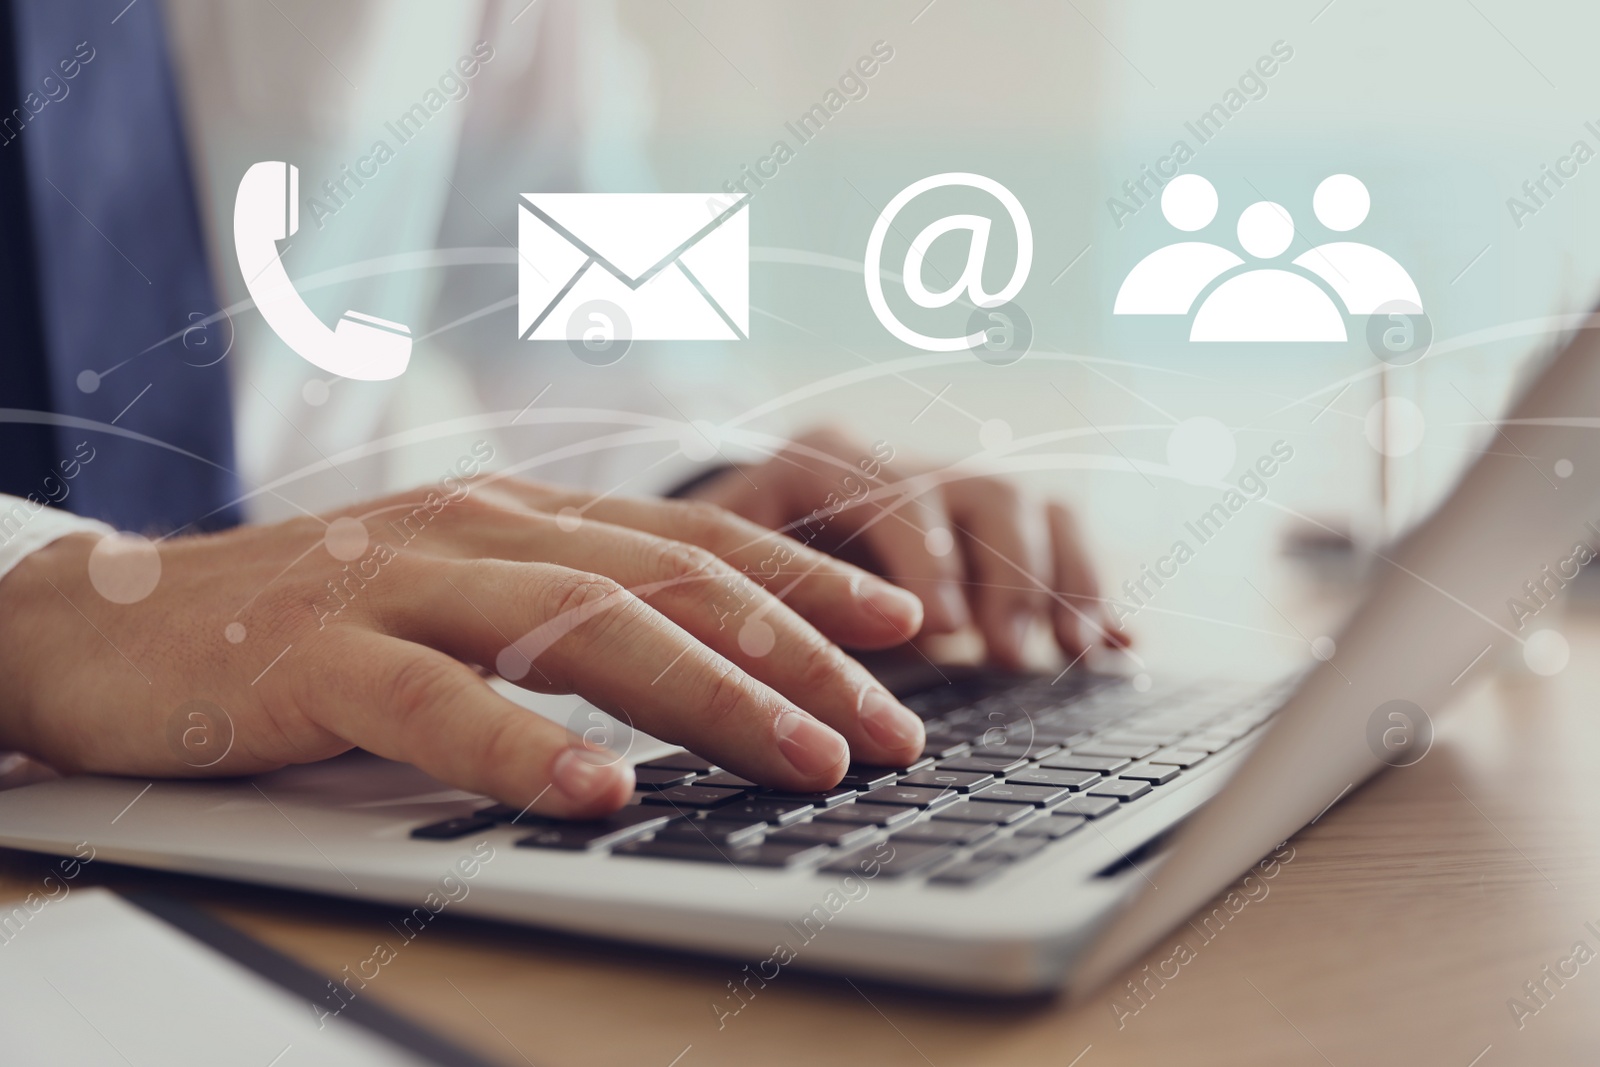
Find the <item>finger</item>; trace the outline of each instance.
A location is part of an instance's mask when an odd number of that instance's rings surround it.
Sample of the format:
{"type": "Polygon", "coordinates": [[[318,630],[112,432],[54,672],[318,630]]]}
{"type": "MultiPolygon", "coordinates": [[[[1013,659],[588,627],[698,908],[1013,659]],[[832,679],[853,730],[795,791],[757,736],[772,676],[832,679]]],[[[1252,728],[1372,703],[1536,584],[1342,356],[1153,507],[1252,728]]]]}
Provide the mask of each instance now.
{"type": "Polygon", "coordinates": [[[777,529],[785,524],[789,517],[785,512],[789,503],[768,482],[768,472],[775,470],[769,463],[746,465],[730,465],[694,488],[683,498],[710,503],[728,510],[767,529],[777,529]]]}
{"type": "Polygon", "coordinates": [[[471,668],[437,651],[366,630],[342,635],[337,670],[318,674],[315,686],[299,702],[321,725],[348,741],[384,757],[410,763],[448,784],[542,813],[570,817],[596,817],[621,807],[631,795],[635,778],[631,769],[613,754],[587,746],[570,732],[495,693],[471,668]]]}
{"type": "Polygon", "coordinates": [[[901,644],[915,635],[923,620],[922,604],[916,596],[862,570],[712,505],[686,501],[658,501],[616,498],[595,501],[584,510],[588,517],[705,548],[772,592],[831,639],[847,647],[873,649],[901,644]]]}
{"type": "MultiPolygon", "coordinates": [[[[858,639],[824,626],[824,632],[855,648],[878,648],[905,640],[922,628],[945,634],[970,622],[962,589],[963,574],[948,516],[936,493],[926,493],[924,499],[909,499],[894,491],[894,485],[904,485],[904,478],[884,464],[873,463],[877,481],[833,454],[849,448],[828,435],[813,435],[807,442],[795,442],[762,468],[762,498],[785,502],[780,514],[806,515],[790,525],[793,541],[809,543],[824,533],[859,537],[889,577],[917,597],[924,610],[915,630],[907,630],[910,614],[887,598],[874,606],[890,617],[890,629],[900,632],[896,640],[880,643],[881,638],[858,639]],[[857,504],[870,488],[883,504],[857,504]]],[[[571,509],[568,515],[575,517],[591,507],[605,507],[611,503],[527,483],[495,483],[542,509],[571,509]]],[[[672,529],[665,535],[690,540],[672,529]]]]}
{"type": "Polygon", "coordinates": [[[1045,613],[1052,563],[1048,546],[1049,534],[1045,514],[1012,483],[996,478],[974,478],[945,486],[952,518],[962,533],[961,542],[971,580],[967,586],[969,602],[991,658],[1005,668],[1022,669],[1027,636],[1035,620],[1045,613]]]}
{"type": "Polygon", "coordinates": [[[919,757],[924,739],[920,718],[902,706],[872,675],[785,604],[707,549],[604,523],[586,520],[581,537],[561,533],[546,519],[538,550],[541,560],[578,570],[604,575],[616,581],[720,655],[844,735],[856,759],[880,765],[907,765],[919,757]]]}
{"type": "MultiPolygon", "coordinates": [[[[835,514],[823,512],[825,522],[865,545],[885,575],[921,598],[925,613],[924,630],[931,632],[952,632],[971,622],[962,586],[966,576],[960,555],[956,552],[953,525],[938,485],[909,479],[885,466],[880,481],[857,503],[847,505],[835,514]]],[[[796,535],[804,540],[807,524],[799,525],[796,535]]]]}
{"type": "Polygon", "coordinates": [[[1098,581],[1083,548],[1075,518],[1064,505],[1052,500],[1046,507],[1054,572],[1052,585],[1056,595],[1052,613],[1052,621],[1058,644],[1068,656],[1075,658],[1083,654],[1099,640],[1112,647],[1129,647],[1131,637],[1112,621],[1101,600],[1098,581]]]}
{"type": "Polygon", "coordinates": [[[743,776],[782,788],[809,791],[830,787],[842,776],[849,752],[841,735],[702,643],[611,578],[557,566],[485,560],[438,561],[414,571],[406,596],[387,605],[383,617],[394,633],[469,661],[493,664],[500,676],[531,688],[574,693],[656,737],[685,746],[743,776]]]}

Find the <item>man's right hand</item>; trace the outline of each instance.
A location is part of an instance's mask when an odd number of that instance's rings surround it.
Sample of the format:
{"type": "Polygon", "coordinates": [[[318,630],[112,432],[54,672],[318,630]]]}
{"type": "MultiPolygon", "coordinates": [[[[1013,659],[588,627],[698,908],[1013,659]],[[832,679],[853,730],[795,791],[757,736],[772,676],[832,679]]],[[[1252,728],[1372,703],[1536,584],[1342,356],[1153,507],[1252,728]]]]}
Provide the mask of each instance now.
{"type": "Polygon", "coordinates": [[[780,788],[809,791],[834,785],[849,759],[892,765],[913,762],[924,744],[921,722],[837,646],[871,649],[901,644],[922,624],[920,601],[880,579],[705,503],[605,498],[504,479],[471,483],[458,500],[425,490],[381,500],[324,520],[310,518],[158,542],[160,577],[152,592],[133,603],[114,603],[96,590],[118,582],[119,556],[100,550],[91,581],[92,535],[71,535],[33,554],[0,581],[0,749],[21,750],[63,770],[150,776],[239,775],[330,757],[354,747],[414,764],[449,784],[548,814],[582,817],[612,811],[630,797],[633,773],[614,756],[495,693],[474,664],[541,692],[574,692],[650,734],[687,747],[742,776],[780,788]],[[190,701],[207,701],[225,711],[234,733],[226,758],[200,769],[171,741],[190,701]]]}

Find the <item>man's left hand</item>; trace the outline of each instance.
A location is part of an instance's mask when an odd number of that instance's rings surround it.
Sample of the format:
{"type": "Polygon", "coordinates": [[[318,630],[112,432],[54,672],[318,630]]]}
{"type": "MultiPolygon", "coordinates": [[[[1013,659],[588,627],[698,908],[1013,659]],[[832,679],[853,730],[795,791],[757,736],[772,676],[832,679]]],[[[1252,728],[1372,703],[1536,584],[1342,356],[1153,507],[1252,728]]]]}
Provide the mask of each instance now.
{"type": "Polygon", "coordinates": [[[730,468],[694,486],[687,494],[719,505],[744,517],[867,567],[918,595],[925,607],[924,633],[950,633],[975,624],[992,662],[1010,668],[1022,667],[1027,636],[1037,621],[1048,620],[1061,651],[1074,661],[1096,644],[1126,648],[1130,637],[1109,620],[1073,514],[1058,500],[1035,501],[1011,480],[951,468],[942,470],[897,455],[887,443],[865,444],[835,430],[817,430],[797,438],[769,461],[730,468]]]}

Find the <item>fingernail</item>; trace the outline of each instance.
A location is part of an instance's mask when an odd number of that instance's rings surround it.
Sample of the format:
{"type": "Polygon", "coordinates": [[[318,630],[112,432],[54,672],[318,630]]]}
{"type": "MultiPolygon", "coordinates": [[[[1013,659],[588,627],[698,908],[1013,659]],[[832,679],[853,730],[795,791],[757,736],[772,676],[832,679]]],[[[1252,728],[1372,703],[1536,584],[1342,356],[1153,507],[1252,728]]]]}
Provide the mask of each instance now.
{"type": "Polygon", "coordinates": [[[552,765],[552,776],[555,787],[573,801],[587,804],[604,798],[606,794],[619,788],[619,757],[612,753],[573,746],[567,748],[558,755],[552,765]]]}
{"type": "Polygon", "coordinates": [[[912,712],[900,704],[884,691],[873,688],[865,691],[859,712],[859,718],[866,731],[874,740],[888,748],[899,749],[920,746],[924,736],[921,720],[912,712]]]}
{"type": "Polygon", "coordinates": [[[913,629],[921,624],[923,613],[923,604],[915,594],[888,583],[875,579],[867,579],[859,582],[855,591],[867,606],[865,613],[877,621],[881,621],[880,614],[899,624],[903,629],[913,629]]]}
{"type": "Polygon", "coordinates": [[[936,587],[935,598],[940,609],[953,629],[968,625],[969,618],[965,598],[959,586],[952,582],[942,582],[936,587]]]}
{"type": "Polygon", "coordinates": [[[813,777],[832,770],[844,760],[848,752],[843,737],[804,712],[792,711],[781,715],[775,722],[774,731],[779,749],[794,768],[806,777],[813,777]]]}

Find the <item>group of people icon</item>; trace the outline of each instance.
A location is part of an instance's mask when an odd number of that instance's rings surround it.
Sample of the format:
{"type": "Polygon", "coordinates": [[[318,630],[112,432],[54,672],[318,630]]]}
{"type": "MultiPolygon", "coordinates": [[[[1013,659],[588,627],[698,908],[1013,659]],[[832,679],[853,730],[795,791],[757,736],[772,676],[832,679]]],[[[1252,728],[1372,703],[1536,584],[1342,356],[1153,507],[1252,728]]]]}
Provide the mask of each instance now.
{"type": "MultiPolygon", "coordinates": [[[[1263,265],[1287,253],[1296,236],[1293,218],[1284,206],[1264,199],[1245,207],[1235,227],[1240,248],[1260,263],[1252,264],[1228,248],[1205,241],[1180,241],[1157,249],[1134,266],[1119,288],[1113,311],[1119,315],[1188,315],[1202,293],[1207,294],[1192,318],[1191,341],[1246,342],[1311,342],[1347,340],[1344,317],[1330,293],[1337,295],[1349,315],[1370,315],[1402,306],[1420,314],[1421,298],[1413,279],[1395,259],[1375,247],[1356,241],[1331,241],[1316,245],[1283,266],[1263,265]]],[[[1182,174],[1165,184],[1161,198],[1162,214],[1173,227],[1186,232],[1200,231],[1213,223],[1219,207],[1216,188],[1199,174],[1182,174]]],[[[1327,230],[1341,233],[1357,228],[1368,216],[1371,198],[1363,182],[1347,173],[1324,178],[1313,193],[1314,216],[1327,230]]]]}

